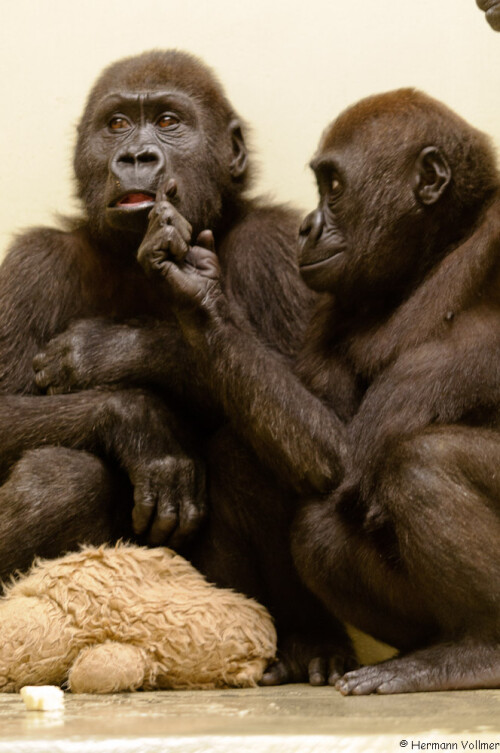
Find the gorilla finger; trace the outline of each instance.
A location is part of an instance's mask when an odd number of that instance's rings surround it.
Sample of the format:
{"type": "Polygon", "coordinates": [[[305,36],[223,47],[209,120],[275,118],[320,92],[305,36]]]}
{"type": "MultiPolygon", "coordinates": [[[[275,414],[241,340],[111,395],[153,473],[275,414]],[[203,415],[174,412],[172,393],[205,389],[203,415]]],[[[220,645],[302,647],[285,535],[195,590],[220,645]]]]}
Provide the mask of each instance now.
{"type": "Polygon", "coordinates": [[[204,277],[210,279],[218,279],[220,276],[220,267],[218,259],[215,253],[201,246],[196,246],[189,248],[185,258],[185,260],[199,273],[204,277]]]}
{"type": "Polygon", "coordinates": [[[205,509],[197,506],[190,500],[185,499],[180,506],[179,524],[168,540],[168,544],[172,549],[177,550],[183,544],[190,540],[199,528],[205,517],[205,509]]]}
{"type": "Polygon", "coordinates": [[[156,193],[155,200],[155,204],[150,214],[151,215],[158,213],[158,207],[165,202],[168,201],[168,197],[166,187],[164,184],[161,184],[158,189],[156,193]]]}
{"type": "Polygon", "coordinates": [[[169,242],[169,250],[171,255],[178,261],[184,259],[189,248],[189,244],[191,240],[192,232],[192,227],[170,204],[170,219],[171,223],[164,228],[168,232],[169,242]]]}
{"type": "Polygon", "coordinates": [[[154,500],[149,492],[138,491],[136,487],[134,494],[134,506],[132,512],[132,522],[134,533],[138,535],[145,533],[154,511],[156,505],[154,500]]]}
{"type": "Polygon", "coordinates": [[[166,195],[170,200],[176,197],[177,193],[177,183],[174,178],[170,178],[167,183],[164,190],[166,195]]]}
{"type": "Polygon", "coordinates": [[[378,685],[369,680],[362,681],[348,676],[345,676],[336,683],[335,688],[343,695],[365,695],[370,694],[373,692],[377,692],[378,685]]]}
{"type": "Polygon", "coordinates": [[[44,390],[48,388],[50,384],[51,380],[49,376],[48,372],[42,369],[38,370],[35,367],[35,383],[38,388],[44,390]]]}
{"type": "Polygon", "coordinates": [[[187,245],[191,241],[192,233],[192,226],[175,207],[168,201],[162,201],[152,210],[153,214],[152,221],[150,225],[149,232],[156,233],[173,229],[187,245]]]}
{"type": "Polygon", "coordinates": [[[145,253],[139,258],[140,263],[150,268],[157,270],[161,270],[162,266],[167,260],[167,254],[162,248],[158,248],[145,253]]]}
{"type": "Polygon", "coordinates": [[[172,259],[177,262],[182,262],[185,258],[188,251],[189,247],[188,243],[181,237],[177,231],[175,231],[176,237],[173,237],[169,240],[168,249],[169,254],[172,259]]]}
{"type": "Polygon", "coordinates": [[[197,267],[198,271],[202,273],[205,278],[215,281],[219,279],[220,275],[220,267],[217,259],[214,254],[209,257],[205,256],[200,259],[197,267]]]}
{"type": "Polygon", "coordinates": [[[156,203],[160,203],[166,201],[171,200],[175,198],[177,194],[177,183],[175,178],[170,178],[165,182],[161,183],[158,188],[156,195],[156,203]]]}
{"type": "Polygon", "coordinates": [[[327,680],[327,661],[325,657],[315,657],[309,662],[308,669],[309,684],[313,686],[321,686],[326,684],[327,680]]]}
{"type": "Polygon", "coordinates": [[[277,661],[266,669],[259,684],[263,686],[271,686],[284,684],[290,682],[292,678],[290,676],[290,671],[287,665],[281,661],[277,661]]]}
{"type": "Polygon", "coordinates": [[[54,395],[67,394],[73,391],[70,386],[60,383],[62,384],[53,384],[49,385],[46,389],[46,395],[54,395]]]}
{"type": "Polygon", "coordinates": [[[161,202],[156,206],[155,211],[159,218],[160,222],[160,227],[164,229],[168,228],[173,226],[174,222],[177,212],[169,201],[166,200],[161,202]]]}
{"type": "Polygon", "coordinates": [[[156,515],[150,530],[148,537],[148,543],[153,546],[163,544],[176,530],[179,524],[179,512],[178,505],[169,494],[168,498],[160,498],[157,509],[156,515]]]}
{"type": "MultiPolygon", "coordinates": [[[[163,225],[158,233],[156,233],[154,240],[149,249],[149,254],[160,253],[173,259],[178,262],[183,260],[189,248],[188,242],[182,236],[177,228],[170,224],[163,225]]],[[[187,237],[188,241],[190,236],[187,237]]]]}
{"type": "Polygon", "coordinates": [[[200,232],[196,240],[196,245],[206,249],[212,252],[215,252],[215,243],[213,233],[210,229],[206,229],[200,232]]]}
{"type": "Polygon", "coordinates": [[[343,662],[335,658],[329,658],[328,685],[335,686],[336,684],[345,673],[348,669],[347,662],[343,662]]]}
{"type": "MultiPolygon", "coordinates": [[[[173,530],[168,543],[174,549],[190,536],[199,526],[201,522],[204,503],[198,508],[194,496],[196,485],[195,465],[189,458],[177,458],[174,467],[175,471],[171,478],[169,492],[171,496],[168,501],[168,506],[175,507],[177,514],[177,527],[173,530]]],[[[163,513],[160,505],[159,512],[163,513]]]]}
{"type": "Polygon", "coordinates": [[[150,275],[160,272],[163,276],[166,276],[165,269],[166,266],[172,263],[169,257],[168,247],[168,243],[163,243],[148,248],[140,249],[138,254],[137,259],[147,274],[150,275]]]}
{"type": "Polygon", "coordinates": [[[47,359],[47,355],[45,351],[40,351],[33,359],[33,369],[37,372],[42,372],[46,365],[47,359]]]}
{"type": "Polygon", "coordinates": [[[167,201],[160,205],[162,209],[161,218],[166,226],[172,226],[188,243],[191,239],[192,235],[192,226],[182,214],[177,210],[173,204],[167,201]]]}
{"type": "Polygon", "coordinates": [[[178,519],[176,514],[172,512],[172,515],[160,518],[158,517],[155,519],[147,537],[147,542],[149,546],[168,546],[173,549],[177,548],[171,543],[175,538],[178,519]]]}

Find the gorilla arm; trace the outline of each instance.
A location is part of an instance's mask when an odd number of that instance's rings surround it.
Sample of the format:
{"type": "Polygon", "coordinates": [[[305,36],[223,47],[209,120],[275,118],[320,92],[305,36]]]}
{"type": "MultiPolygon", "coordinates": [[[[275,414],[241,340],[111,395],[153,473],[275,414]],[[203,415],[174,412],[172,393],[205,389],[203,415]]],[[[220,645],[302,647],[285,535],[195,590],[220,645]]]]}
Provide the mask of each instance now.
{"type": "Polygon", "coordinates": [[[385,437],[399,435],[435,422],[452,422],[475,410],[494,403],[498,387],[495,368],[491,369],[491,356],[498,338],[498,275],[494,269],[499,241],[498,228],[500,203],[491,203],[475,232],[441,262],[392,317],[374,333],[362,334],[352,345],[352,357],[362,371],[378,373],[349,429],[349,444],[356,448],[356,456],[351,458],[347,450],[346,428],[335,413],[307,390],[291,370],[289,362],[267,348],[255,338],[228,303],[220,288],[217,257],[212,253],[210,236],[198,240],[208,248],[194,247],[178,265],[161,256],[153,258],[146,253],[141,260],[146,269],[158,271],[165,280],[185,335],[210,376],[212,388],[240,434],[246,438],[263,461],[274,466],[281,476],[303,493],[325,492],[337,486],[344,474],[347,486],[363,477],[385,437]],[[475,292],[485,279],[490,300],[478,307],[475,292]],[[349,467],[357,469],[355,479],[349,467]]]}
{"type": "Polygon", "coordinates": [[[204,342],[197,338],[197,350],[210,372],[211,386],[238,433],[250,443],[262,461],[274,468],[285,482],[304,494],[325,493],[337,486],[341,479],[348,461],[345,427],[335,414],[305,388],[291,370],[291,365],[286,359],[271,351],[249,333],[224,316],[217,324],[204,333],[204,342]]]}
{"type": "Polygon", "coordinates": [[[393,365],[385,369],[367,391],[359,409],[349,427],[349,436],[354,449],[353,458],[354,477],[344,482],[351,489],[361,483],[361,489],[366,493],[377,472],[377,462],[383,460],[384,451],[390,441],[419,431],[432,424],[453,424],[462,420],[474,422],[480,411],[489,411],[489,424],[493,426],[499,417],[495,409],[500,402],[500,366],[494,355],[500,352],[500,309],[485,305],[460,313],[450,324],[450,336],[443,340],[433,340],[408,350],[397,359],[393,365]]]}
{"type": "Polygon", "coordinates": [[[203,391],[189,348],[187,348],[176,320],[169,321],[143,318],[122,323],[116,323],[108,319],[97,317],[75,320],[65,331],[50,340],[36,356],[33,362],[36,384],[39,389],[54,394],[107,385],[154,385],[176,390],[189,386],[189,395],[192,399],[194,392],[201,395],[203,391]],[[191,377],[186,380],[187,372],[191,377]]]}
{"type": "Polygon", "coordinates": [[[419,430],[432,423],[451,424],[461,420],[475,422],[478,411],[488,411],[487,417],[479,416],[483,425],[491,424],[498,418],[494,412],[500,397],[500,376],[495,356],[499,352],[500,282],[497,261],[500,244],[500,203],[497,199],[488,207],[474,232],[460,245],[445,257],[429,276],[377,331],[363,334],[352,344],[350,354],[363,372],[373,371],[378,374],[369,388],[349,428],[349,436],[355,451],[353,462],[358,477],[369,483],[376,455],[380,456],[386,441],[419,430]]]}
{"type": "Polygon", "coordinates": [[[292,371],[289,360],[266,347],[252,332],[235,307],[230,307],[219,283],[219,263],[212,250],[213,240],[210,231],[203,231],[198,240],[199,245],[190,248],[184,260],[175,263],[165,258],[142,256],[141,263],[150,271],[155,271],[163,277],[184,334],[208,378],[211,389],[239,434],[249,442],[262,461],[274,468],[285,482],[300,492],[308,494],[324,493],[337,486],[343,476],[348,457],[344,426],[338,417],[304,387],[292,371]]]}
{"type": "MultiPolygon", "coordinates": [[[[68,328],[43,346],[43,351],[35,359],[36,383],[39,389],[53,393],[117,384],[144,386],[153,385],[181,398],[188,409],[194,405],[198,415],[205,414],[210,402],[203,374],[185,341],[171,307],[168,290],[163,289],[154,306],[162,311],[159,317],[117,323],[103,318],[87,318],[72,322],[68,328]]],[[[231,306],[241,307],[248,330],[254,332],[273,349],[288,356],[296,352],[315,295],[300,281],[292,251],[294,234],[292,226],[293,217],[287,209],[251,208],[236,227],[221,239],[218,249],[222,258],[222,283],[231,306]]],[[[150,220],[150,226],[141,246],[156,254],[159,248],[166,255],[171,254],[172,241],[164,238],[158,244],[154,230],[154,223],[150,220]]],[[[155,285],[148,287],[150,299],[155,297],[155,285]]],[[[177,212],[175,224],[184,223],[182,216],[177,212]]]]}
{"type": "MultiPolygon", "coordinates": [[[[116,323],[108,318],[87,318],[73,320],[69,327],[46,344],[33,361],[36,384],[39,389],[51,393],[61,393],[111,384],[168,386],[175,389],[189,382],[191,392],[197,386],[196,373],[175,318],[171,316],[161,320],[143,317],[139,320],[116,323]],[[186,381],[185,374],[190,373],[191,378],[186,381]]],[[[173,230],[169,217],[164,217],[167,210],[175,211],[168,201],[158,201],[150,212],[148,228],[144,240],[153,252],[160,243],[167,253],[172,245],[164,235],[173,230]]],[[[191,236],[191,225],[176,211],[176,238],[184,251],[191,236]]],[[[163,313],[169,313],[167,301],[163,313]]]]}
{"type": "MultiPolygon", "coordinates": [[[[86,450],[116,461],[128,474],[135,490],[134,524],[137,534],[145,531],[155,508],[158,512],[151,533],[152,539],[162,538],[175,527],[171,509],[167,510],[169,489],[192,463],[184,454],[175,438],[179,432],[174,415],[155,395],[138,390],[89,390],[70,395],[37,395],[31,363],[34,354],[45,340],[66,326],[72,315],[79,316],[79,309],[75,310],[75,301],[80,301],[83,308],[89,303],[82,299],[80,281],[74,270],[79,266],[79,247],[73,235],[51,230],[37,230],[19,238],[0,268],[0,423],[0,477],[3,481],[10,468],[27,450],[47,446],[55,446],[86,450]]],[[[183,496],[180,512],[188,529],[204,513],[204,501],[195,489],[189,489],[183,496]]],[[[192,475],[190,469],[186,475],[190,479],[192,475]]]]}

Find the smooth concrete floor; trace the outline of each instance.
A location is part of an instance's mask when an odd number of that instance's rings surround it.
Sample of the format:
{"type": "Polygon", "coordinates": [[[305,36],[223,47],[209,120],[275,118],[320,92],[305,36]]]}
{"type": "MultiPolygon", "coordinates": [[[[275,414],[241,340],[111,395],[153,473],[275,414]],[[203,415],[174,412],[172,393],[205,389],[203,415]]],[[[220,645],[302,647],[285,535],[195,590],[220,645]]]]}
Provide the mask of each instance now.
{"type": "Polygon", "coordinates": [[[0,753],[170,753],[224,753],[283,752],[318,753],[338,751],[379,752],[431,750],[500,751],[500,691],[467,691],[388,696],[344,697],[332,688],[289,685],[283,687],[216,691],[171,691],[94,696],[66,694],[64,712],[28,712],[18,694],[0,694],[0,753]]]}

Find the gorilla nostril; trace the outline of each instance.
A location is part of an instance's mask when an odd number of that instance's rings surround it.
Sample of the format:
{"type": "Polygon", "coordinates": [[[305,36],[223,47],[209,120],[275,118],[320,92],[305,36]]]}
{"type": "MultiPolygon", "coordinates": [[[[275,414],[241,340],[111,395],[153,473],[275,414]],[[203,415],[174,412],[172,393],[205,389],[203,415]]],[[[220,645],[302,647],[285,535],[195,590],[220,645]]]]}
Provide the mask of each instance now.
{"type": "Polygon", "coordinates": [[[162,155],[159,150],[152,146],[143,146],[139,145],[138,148],[129,148],[120,153],[117,154],[115,160],[117,164],[137,166],[152,163],[158,163],[161,161],[162,155]]]}
{"type": "Polygon", "coordinates": [[[137,155],[137,161],[141,163],[156,162],[159,160],[159,156],[151,151],[147,150],[149,151],[142,152],[137,155]]]}
{"type": "Polygon", "coordinates": [[[306,216],[300,227],[299,232],[300,236],[305,240],[306,238],[315,243],[321,236],[323,228],[323,216],[321,210],[315,210],[306,216]]]}
{"type": "Polygon", "coordinates": [[[129,153],[122,154],[119,158],[118,161],[125,164],[130,164],[155,162],[158,161],[158,155],[155,154],[149,151],[145,152],[141,152],[137,154],[129,153]]]}
{"type": "Polygon", "coordinates": [[[119,162],[127,164],[135,164],[135,157],[131,154],[127,153],[120,156],[119,155],[118,162],[119,162]]]}

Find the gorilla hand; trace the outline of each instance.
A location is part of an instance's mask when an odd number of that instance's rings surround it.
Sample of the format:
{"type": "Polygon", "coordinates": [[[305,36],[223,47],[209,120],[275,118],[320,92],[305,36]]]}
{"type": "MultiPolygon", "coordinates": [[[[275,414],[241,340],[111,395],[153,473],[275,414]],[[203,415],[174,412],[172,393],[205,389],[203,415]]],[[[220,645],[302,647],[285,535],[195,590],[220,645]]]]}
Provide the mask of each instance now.
{"type": "Polygon", "coordinates": [[[217,319],[225,305],[226,300],[220,285],[220,266],[214,250],[214,240],[211,230],[204,230],[199,234],[195,246],[190,246],[182,259],[173,262],[165,252],[161,259],[158,251],[147,257],[143,255],[139,260],[147,270],[153,269],[159,273],[167,285],[172,305],[182,325],[194,324],[199,327],[204,320],[217,319]]]}
{"type": "Polygon", "coordinates": [[[134,486],[134,507],[132,512],[133,528],[136,535],[145,535],[147,543],[152,546],[166,544],[175,550],[190,537],[199,527],[206,514],[204,471],[201,464],[184,455],[168,455],[163,458],[154,460],[140,465],[135,472],[131,472],[131,479],[134,486]]]}
{"type": "Polygon", "coordinates": [[[39,390],[52,394],[66,393],[102,385],[106,383],[117,381],[114,377],[117,370],[114,365],[120,356],[129,354],[133,349],[137,334],[136,328],[120,324],[116,324],[101,318],[89,318],[73,322],[66,330],[49,341],[33,360],[33,366],[35,373],[35,382],[39,390]]]}
{"type": "Polygon", "coordinates": [[[178,441],[179,423],[174,412],[170,410],[161,397],[145,390],[132,389],[128,390],[94,392],[100,399],[96,413],[90,419],[95,426],[97,451],[103,456],[112,458],[127,474],[134,489],[134,505],[132,516],[134,532],[143,536],[148,543],[156,545],[161,543],[176,548],[196,530],[203,520],[206,510],[205,470],[202,461],[195,455],[188,455],[178,441]]]}
{"type": "Polygon", "coordinates": [[[167,257],[179,261],[183,259],[188,250],[192,232],[192,228],[190,224],[180,213],[171,202],[175,200],[177,193],[177,185],[174,179],[170,179],[165,187],[158,191],[155,204],[149,215],[149,224],[143,240],[139,248],[137,258],[147,273],[153,273],[167,257]]]}

